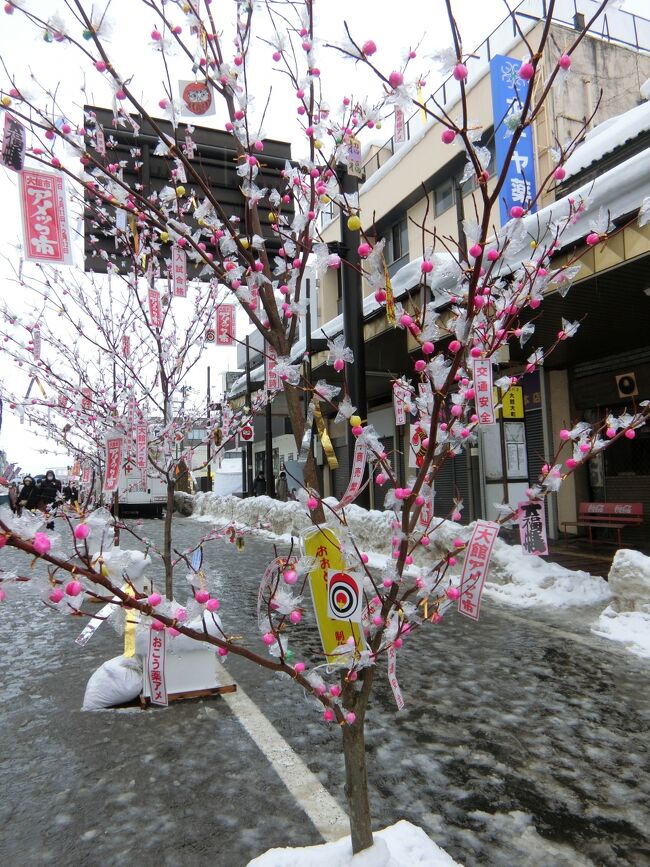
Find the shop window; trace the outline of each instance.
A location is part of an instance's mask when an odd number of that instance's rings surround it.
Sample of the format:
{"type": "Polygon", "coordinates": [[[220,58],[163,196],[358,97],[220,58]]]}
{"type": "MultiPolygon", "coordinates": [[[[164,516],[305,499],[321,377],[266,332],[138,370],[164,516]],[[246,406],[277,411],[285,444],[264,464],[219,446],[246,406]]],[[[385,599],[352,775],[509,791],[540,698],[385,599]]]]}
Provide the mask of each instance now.
{"type": "Polygon", "coordinates": [[[385,255],[386,261],[389,265],[408,256],[409,251],[408,236],[408,226],[406,216],[389,228],[386,238],[385,255]]]}

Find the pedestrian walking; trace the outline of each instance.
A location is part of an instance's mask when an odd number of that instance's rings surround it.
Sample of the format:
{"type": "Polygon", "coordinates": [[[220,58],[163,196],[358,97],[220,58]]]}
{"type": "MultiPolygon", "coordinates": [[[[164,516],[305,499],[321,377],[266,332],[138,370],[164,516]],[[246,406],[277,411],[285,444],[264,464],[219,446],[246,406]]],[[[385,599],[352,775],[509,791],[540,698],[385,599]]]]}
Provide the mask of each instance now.
{"type": "Polygon", "coordinates": [[[261,496],[266,494],[266,480],[263,471],[259,471],[259,472],[253,483],[253,492],[255,496],[261,496]]]}
{"type": "MultiPolygon", "coordinates": [[[[62,492],[62,486],[61,481],[56,478],[54,471],[48,470],[40,488],[40,499],[39,508],[50,514],[57,502],[61,500],[62,492]]],[[[54,529],[54,521],[49,519],[46,525],[48,529],[54,529]]]]}
{"type": "Polygon", "coordinates": [[[288,485],[285,471],[280,471],[278,479],[276,486],[276,495],[278,500],[285,502],[288,500],[288,485]]]}

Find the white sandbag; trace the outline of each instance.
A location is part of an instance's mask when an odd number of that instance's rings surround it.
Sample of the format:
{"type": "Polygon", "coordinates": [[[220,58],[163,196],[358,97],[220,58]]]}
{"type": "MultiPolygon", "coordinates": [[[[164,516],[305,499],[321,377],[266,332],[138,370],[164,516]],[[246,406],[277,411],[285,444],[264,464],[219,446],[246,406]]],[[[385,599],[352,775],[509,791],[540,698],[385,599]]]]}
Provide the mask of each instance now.
{"type": "Polygon", "coordinates": [[[93,710],[106,708],[126,703],[136,698],[142,690],[142,668],[141,661],[133,657],[118,656],[105,662],[93,674],[88,681],[81,710],[93,710]]]}

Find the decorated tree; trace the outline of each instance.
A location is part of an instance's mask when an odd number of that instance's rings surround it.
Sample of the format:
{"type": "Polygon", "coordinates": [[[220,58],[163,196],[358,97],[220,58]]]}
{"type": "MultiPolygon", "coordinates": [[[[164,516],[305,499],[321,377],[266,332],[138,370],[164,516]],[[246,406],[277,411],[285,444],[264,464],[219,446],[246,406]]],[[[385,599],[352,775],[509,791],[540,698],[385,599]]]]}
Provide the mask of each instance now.
{"type": "MultiPolygon", "coordinates": [[[[49,601],[61,610],[82,611],[85,600],[97,599],[140,614],[140,629],[192,638],[284,675],[312,697],[327,722],[341,724],[353,850],[358,852],[372,843],[363,727],[378,665],[392,666],[412,631],[437,625],[452,606],[477,619],[482,587],[499,527],[522,518],[517,507],[503,502],[498,522],[477,522],[469,534],[447,523],[459,520],[460,504],[448,515],[434,515],[431,490],[443,465],[475,439],[481,424],[493,423],[497,409],[491,394],[493,359],[503,346],[531,335],[531,311],[543,316],[543,301],[552,290],[566,292],[577,275],[582,246],[555,262],[564,235],[589,205],[580,194],[570,197],[532,218],[533,200],[512,208],[507,224],[495,231],[495,213],[505,182],[505,170],[490,186],[485,151],[466,108],[467,58],[450,4],[446,4],[454,46],[445,56],[460,95],[460,117],[452,118],[441,106],[420,100],[414,48],[399,68],[389,72],[376,65],[374,41],[359,42],[352,34],[331,50],[371,69],[382,86],[376,104],[342,101],[343,115],[334,120],[321,99],[312,3],[261,3],[271,22],[266,42],[298,101],[298,115],[308,142],[308,154],[298,163],[286,162],[277,189],[262,189],[257,183],[265,149],[261,115],[254,117],[247,87],[255,4],[237,2],[233,56],[216,25],[210,3],[201,17],[197,3],[165,4],[142,0],[159,22],[150,38],[166,70],[172,46],[195,66],[210,93],[225,100],[246,207],[243,221],[229,216],[174,133],[167,135],[136,95],[127,74],[116,69],[106,48],[104,18],[89,14],[83,2],[66,3],[74,24],[22,10],[47,38],[82,53],[113,85],[115,123],[133,125],[129,107],[155,131],[169,160],[170,184],[149,197],[120,178],[120,166],[103,155],[90,117],[80,127],[67,121],[52,90],[46,112],[14,77],[5,100],[39,140],[29,158],[52,165],[80,184],[102,232],[114,226],[113,208],[128,214],[117,240],[124,261],[124,291],[132,294],[122,316],[139,309],[145,355],[137,367],[118,349],[126,320],[100,344],[112,360],[119,358],[116,397],[102,402],[103,424],[107,424],[135,380],[141,396],[149,395],[156,376],[162,448],[176,430],[169,413],[173,390],[183,386],[175,365],[190,366],[189,353],[222,289],[242,302],[250,319],[276,353],[297,445],[302,443],[304,423],[300,399],[302,390],[349,422],[357,442],[349,489],[337,505],[321,499],[313,473],[307,472],[301,498],[315,525],[301,552],[290,551],[272,560],[261,581],[257,600],[260,636],[228,636],[214,617],[219,602],[195,583],[190,602],[203,626],[188,627],[184,605],[121,585],[102,569],[103,549],[88,527],[93,515],[68,516],[74,542],[55,550],[47,534],[3,516],[0,542],[41,558],[50,566],[49,601]],[[301,278],[312,253],[321,267],[339,267],[341,261],[318,241],[318,214],[333,201],[352,232],[367,227],[359,243],[360,269],[395,327],[407,329],[420,347],[413,384],[407,372],[395,382],[399,409],[412,415],[421,442],[414,476],[401,486],[392,461],[371,425],[357,415],[346,391],[325,382],[307,383],[291,356],[302,299],[301,278]],[[467,157],[467,177],[476,181],[475,218],[464,223],[468,250],[455,238],[440,238],[427,212],[421,226],[423,241],[419,286],[413,291],[408,312],[393,298],[382,251],[354,194],[340,191],[336,165],[349,159],[345,136],[376,123],[391,106],[418,106],[443,126],[443,141],[461,143],[467,157]],[[162,262],[168,244],[181,250],[213,284],[198,286],[189,340],[180,337],[173,351],[148,320],[139,282],[162,262]],[[392,514],[392,558],[382,570],[373,569],[350,529],[345,511],[364,484],[366,466],[377,484],[389,486],[384,505],[392,514]],[[293,627],[305,617],[303,597],[309,582],[323,641],[323,655],[313,665],[298,659],[290,641],[293,627]],[[61,139],[81,157],[84,169],[80,180],[55,151],[61,139]],[[270,255],[260,211],[271,206],[269,224],[277,255],[270,255]],[[195,37],[191,42],[175,19],[182,11],[195,37]],[[433,290],[447,294],[445,312],[431,300],[433,290]],[[177,182],[181,167],[188,181],[177,182]]],[[[579,467],[624,436],[632,440],[650,413],[647,401],[593,424],[563,430],[527,500],[537,508],[579,467]]],[[[542,60],[548,50],[548,23],[517,73],[522,90],[517,109],[510,118],[512,155],[556,81],[570,71],[571,58],[586,29],[553,62],[549,79],[541,81],[542,60]]],[[[565,322],[553,345],[535,348],[525,369],[533,373],[559,344],[575,335],[580,323],[565,322]]],[[[557,147],[557,166],[538,185],[537,198],[562,178],[563,165],[576,146],[579,136],[557,147]]],[[[603,211],[585,238],[586,248],[603,243],[617,230],[603,211]]],[[[344,341],[330,341],[330,365],[346,375],[355,359],[344,341]]],[[[161,106],[176,131],[179,112],[169,75],[161,106]]],[[[48,281],[39,290],[44,303],[67,307],[48,281]]],[[[39,371],[56,388],[52,362],[42,359],[39,371]]],[[[149,458],[169,479],[175,463],[149,458]]],[[[16,359],[25,364],[24,342],[9,344],[16,359]]],[[[174,322],[173,301],[163,312],[164,321],[174,322]]],[[[503,390],[513,382],[509,377],[495,382],[503,390]]],[[[7,3],[8,11],[18,11],[23,4],[7,3]]],[[[635,219],[646,221],[646,204],[635,219]]]]}

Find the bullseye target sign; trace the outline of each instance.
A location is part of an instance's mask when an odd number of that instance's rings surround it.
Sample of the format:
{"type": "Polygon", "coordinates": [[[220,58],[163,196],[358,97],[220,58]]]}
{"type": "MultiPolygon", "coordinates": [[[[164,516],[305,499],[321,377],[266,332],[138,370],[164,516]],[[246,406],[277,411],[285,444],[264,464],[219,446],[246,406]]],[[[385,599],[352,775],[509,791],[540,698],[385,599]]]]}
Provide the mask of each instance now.
{"type": "Polygon", "coordinates": [[[349,573],[330,571],[328,575],[328,617],[333,620],[357,622],[361,621],[363,602],[363,596],[362,585],[359,579],[349,573]]]}

